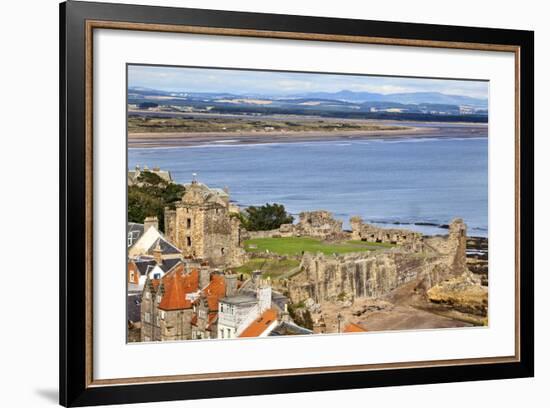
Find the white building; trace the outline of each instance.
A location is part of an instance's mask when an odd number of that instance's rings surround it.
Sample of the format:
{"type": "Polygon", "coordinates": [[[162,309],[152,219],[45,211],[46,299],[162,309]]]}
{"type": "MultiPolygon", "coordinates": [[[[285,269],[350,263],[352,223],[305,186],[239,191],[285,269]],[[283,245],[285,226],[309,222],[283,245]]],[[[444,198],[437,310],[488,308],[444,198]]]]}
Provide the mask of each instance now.
{"type": "Polygon", "coordinates": [[[271,309],[271,303],[272,291],[269,282],[262,282],[257,289],[255,295],[251,294],[240,294],[220,299],[218,310],[218,338],[236,338],[249,326],[257,319],[261,317],[268,309],[271,309]]]}

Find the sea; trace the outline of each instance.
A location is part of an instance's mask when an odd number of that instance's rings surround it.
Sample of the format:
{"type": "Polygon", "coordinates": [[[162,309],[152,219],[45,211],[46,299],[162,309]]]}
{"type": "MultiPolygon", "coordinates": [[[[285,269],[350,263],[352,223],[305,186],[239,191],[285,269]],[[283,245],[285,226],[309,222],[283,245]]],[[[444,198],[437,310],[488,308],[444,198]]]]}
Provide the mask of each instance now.
{"type": "Polygon", "coordinates": [[[128,165],[130,169],[137,165],[162,168],[169,171],[177,183],[189,183],[195,172],[198,180],[212,187],[228,188],[233,201],[243,207],[268,203],[281,203],[295,217],[302,211],[327,210],[344,222],[344,228],[349,228],[349,217],[359,215],[367,222],[386,227],[406,228],[430,235],[447,233],[448,224],[456,217],[464,219],[470,236],[488,237],[488,137],[454,138],[427,138],[419,136],[405,139],[361,139],[283,143],[243,144],[227,138],[218,142],[187,147],[128,148],[128,165]]]}

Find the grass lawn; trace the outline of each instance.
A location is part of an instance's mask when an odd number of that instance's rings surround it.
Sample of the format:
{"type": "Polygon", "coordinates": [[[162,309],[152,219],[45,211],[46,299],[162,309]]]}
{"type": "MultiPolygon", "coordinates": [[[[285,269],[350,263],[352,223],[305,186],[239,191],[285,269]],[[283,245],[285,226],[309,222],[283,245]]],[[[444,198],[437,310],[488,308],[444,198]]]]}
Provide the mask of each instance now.
{"type": "Polygon", "coordinates": [[[245,241],[245,250],[248,252],[264,252],[267,250],[270,252],[282,255],[289,255],[300,254],[303,252],[310,252],[314,253],[321,252],[328,255],[335,253],[345,253],[367,251],[393,247],[395,245],[384,243],[375,243],[359,241],[348,241],[340,243],[325,243],[317,239],[306,237],[287,237],[283,238],[267,238],[253,239],[245,241]]]}
{"type": "Polygon", "coordinates": [[[251,258],[246,264],[234,269],[235,273],[249,275],[255,270],[260,270],[264,273],[261,275],[265,278],[269,277],[274,279],[298,267],[300,263],[300,261],[293,259],[277,260],[258,258],[251,258]]]}

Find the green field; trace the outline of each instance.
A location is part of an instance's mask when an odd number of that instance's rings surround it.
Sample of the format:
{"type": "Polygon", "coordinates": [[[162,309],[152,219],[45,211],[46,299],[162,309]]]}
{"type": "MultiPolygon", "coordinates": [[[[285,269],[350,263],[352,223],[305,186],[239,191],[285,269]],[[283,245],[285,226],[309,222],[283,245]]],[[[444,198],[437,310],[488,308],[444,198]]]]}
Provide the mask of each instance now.
{"type": "Polygon", "coordinates": [[[395,245],[383,243],[373,243],[358,241],[348,241],[340,243],[326,243],[314,238],[304,237],[290,237],[286,238],[264,238],[247,240],[244,244],[247,252],[268,252],[284,255],[299,255],[303,252],[309,252],[314,253],[321,252],[327,255],[348,253],[355,252],[369,251],[392,247],[395,245]]]}
{"type": "Polygon", "coordinates": [[[181,132],[191,133],[196,132],[221,132],[226,133],[255,131],[259,132],[282,131],[320,131],[324,132],[398,130],[406,130],[411,128],[403,126],[376,124],[369,122],[354,122],[331,120],[292,120],[286,121],[263,119],[233,118],[196,118],[174,117],[143,117],[129,116],[128,121],[128,133],[181,132]]]}
{"type": "Polygon", "coordinates": [[[270,277],[268,278],[274,279],[293,271],[300,265],[300,261],[293,259],[285,259],[279,260],[275,259],[251,258],[248,262],[234,270],[236,273],[241,274],[249,275],[256,270],[261,270],[264,278],[270,277]]]}

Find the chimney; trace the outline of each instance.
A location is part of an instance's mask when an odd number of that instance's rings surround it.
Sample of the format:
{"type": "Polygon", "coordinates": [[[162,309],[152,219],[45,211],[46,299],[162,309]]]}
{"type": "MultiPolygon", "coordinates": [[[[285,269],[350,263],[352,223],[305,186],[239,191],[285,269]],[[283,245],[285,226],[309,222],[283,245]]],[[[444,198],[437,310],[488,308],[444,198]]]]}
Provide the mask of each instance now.
{"type": "Polygon", "coordinates": [[[290,323],[290,318],[288,310],[288,303],[285,303],[284,307],[284,311],[281,314],[280,320],[284,323],[290,323]]]}
{"type": "Polygon", "coordinates": [[[149,216],[145,218],[144,223],[144,234],[150,227],[154,227],[157,231],[158,229],[158,218],[155,216],[149,216]]]}
{"type": "Polygon", "coordinates": [[[210,269],[208,265],[201,265],[199,271],[199,287],[200,289],[204,289],[210,282],[210,269]]]}
{"type": "Polygon", "coordinates": [[[261,278],[262,273],[261,270],[254,270],[252,273],[252,281],[253,283],[256,288],[259,286],[261,278]]]}
{"type": "Polygon", "coordinates": [[[237,275],[235,274],[226,274],[225,277],[226,291],[226,295],[227,297],[234,296],[237,294],[237,275]]]}
{"type": "Polygon", "coordinates": [[[269,278],[265,281],[262,281],[257,291],[257,296],[260,313],[262,313],[271,308],[272,296],[272,290],[269,278]]]}
{"type": "Polygon", "coordinates": [[[160,246],[160,238],[157,242],[157,244],[153,251],[153,255],[155,260],[158,265],[160,265],[163,263],[162,256],[162,250],[160,246]]]}

